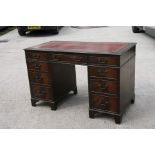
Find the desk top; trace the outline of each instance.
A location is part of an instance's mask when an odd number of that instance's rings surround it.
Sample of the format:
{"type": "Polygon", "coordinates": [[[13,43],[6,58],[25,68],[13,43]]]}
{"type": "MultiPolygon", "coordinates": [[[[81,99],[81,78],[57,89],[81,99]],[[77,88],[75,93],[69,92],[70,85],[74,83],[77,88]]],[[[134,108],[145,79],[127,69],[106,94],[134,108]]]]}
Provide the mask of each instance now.
{"type": "Polygon", "coordinates": [[[78,53],[95,54],[107,54],[120,55],[136,45],[136,43],[118,42],[85,42],[61,41],[52,41],[38,45],[25,49],[27,52],[27,50],[36,51],[44,51],[57,52],[74,53],[78,53]]]}

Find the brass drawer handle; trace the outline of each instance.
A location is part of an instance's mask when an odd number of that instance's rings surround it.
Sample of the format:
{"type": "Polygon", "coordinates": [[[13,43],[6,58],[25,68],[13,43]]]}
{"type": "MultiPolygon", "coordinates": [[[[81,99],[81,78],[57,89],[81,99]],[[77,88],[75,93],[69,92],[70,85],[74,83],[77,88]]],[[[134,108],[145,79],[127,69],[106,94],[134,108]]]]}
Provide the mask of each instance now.
{"type": "Polygon", "coordinates": [[[75,56],[77,55],[73,56],[66,57],[66,60],[69,61],[80,62],[84,61],[84,57],[80,56],[75,56]]]}
{"type": "Polygon", "coordinates": [[[34,64],[34,67],[38,69],[41,67],[41,64],[36,64],[38,63],[34,64]]]}
{"type": "Polygon", "coordinates": [[[100,104],[103,109],[108,109],[109,107],[109,100],[106,100],[105,98],[101,100],[100,104]]]}
{"type": "Polygon", "coordinates": [[[102,63],[107,63],[107,59],[103,57],[101,57],[100,59],[99,57],[99,62],[102,63]]]}
{"type": "Polygon", "coordinates": [[[67,58],[72,59],[76,59],[78,57],[76,56],[70,56],[67,58]]]}
{"type": "Polygon", "coordinates": [[[67,58],[65,59],[70,60],[81,61],[81,59],[82,57],[74,55],[70,56],[64,56],[64,58],[67,58]]]}
{"type": "Polygon", "coordinates": [[[100,74],[104,74],[108,73],[108,70],[105,68],[101,68],[103,69],[99,69],[98,72],[100,74]]]}
{"type": "Polygon", "coordinates": [[[80,60],[84,57],[78,56],[74,55],[76,56],[69,56],[69,59],[75,59],[80,60]]]}
{"type": "Polygon", "coordinates": [[[79,62],[84,60],[84,57],[78,57],[77,61],[79,62]]]}
{"type": "Polygon", "coordinates": [[[42,81],[42,78],[40,74],[37,74],[35,78],[37,81],[42,81]]]}
{"type": "Polygon", "coordinates": [[[47,60],[51,60],[55,57],[51,54],[47,54],[46,57],[47,60]]]}
{"type": "Polygon", "coordinates": [[[63,55],[53,55],[53,59],[55,60],[59,60],[63,58],[63,55]]]}
{"type": "Polygon", "coordinates": [[[39,59],[40,57],[40,55],[38,54],[33,54],[32,58],[33,57],[35,59],[39,59]]]}
{"type": "Polygon", "coordinates": [[[107,90],[108,86],[106,82],[100,84],[102,85],[100,86],[102,90],[103,91],[107,90]]]}

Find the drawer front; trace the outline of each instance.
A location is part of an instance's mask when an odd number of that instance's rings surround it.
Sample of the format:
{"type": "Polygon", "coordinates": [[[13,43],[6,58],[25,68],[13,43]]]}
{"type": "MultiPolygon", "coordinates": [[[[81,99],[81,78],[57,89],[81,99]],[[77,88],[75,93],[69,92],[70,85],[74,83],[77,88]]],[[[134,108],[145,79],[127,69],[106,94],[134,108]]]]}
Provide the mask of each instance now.
{"type": "Polygon", "coordinates": [[[108,65],[119,66],[119,57],[114,57],[110,56],[112,57],[106,56],[89,56],[88,59],[89,64],[93,64],[108,65]]]}
{"type": "Polygon", "coordinates": [[[52,89],[49,87],[42,86],[35,84],[36,85],[31,85],[31,94],[32,98],[44,99],[49,100],[53,100],[53,98],[52,89]]]}
{"type": "Polygon", "coordinates": [[[101,77],[113,79],[118,79],[119,77],[119,69],[117,68],[103,67],[90,67],[89,65],[88,70],[88,72],[90,77],[101,77]]]}
{"type": "Polygon", "coordinates": [[[39,52],[26,52],[26,58],[29,59],[34,59],[39,61],[43,61],[47,60],[48,57],[47,53],[39,52]]]}
{"type": "Polygon", "coordinates": [[[39,72],[29,71],[29,77],[30,83],[36,83],[47,84],[45,85],[50,84],[51,84],[51,78],[50,78],[48,73],[43,72],[39,72]]]}
{"type": "Polygon", "coordinates": [[[102,80],[94,79],[90,79],[89,84],[90,91],[94,92],[103,93],[114,94],[118,94],[119,92],[119,85],[117,81],[110,81],[102,80]]]}
{"type": "Polygon", "coordinates": [[[98,109],[112,112],[118,112],[118,98],[111,96],[110,97],[106,96],[97,95],[91,94],[90,99],[90,108],[94,109],[98,109]]]}
{"type": "Polygon", "coordinates": [[[76,55],[66,54],[68,55],[60,54],[53,54],[53,56],[52,56],[54,61],[60,61],[70,63],[76,63],[77,64],[86,63],[86,56],[76,55]]]}
{"type": "Polygon", "coordinates": [[[48,64],[46,63],[39,62],[31,61],[27,61],[27,66],[28,70],[37,70],[43,72],[47,72],[48,70],[48,64]]]}

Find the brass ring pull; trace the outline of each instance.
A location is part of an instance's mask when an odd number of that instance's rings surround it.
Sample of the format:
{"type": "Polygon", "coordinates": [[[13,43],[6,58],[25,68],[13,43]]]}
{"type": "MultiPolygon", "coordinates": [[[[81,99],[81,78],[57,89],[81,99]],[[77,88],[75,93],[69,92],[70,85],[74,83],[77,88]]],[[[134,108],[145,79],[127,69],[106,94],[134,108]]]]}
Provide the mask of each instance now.
{"type": "Polygon", "coordinates": [[[75,61],[79,62],[83,61],[84,58],[82,57],[80,57],[75,61]]]}

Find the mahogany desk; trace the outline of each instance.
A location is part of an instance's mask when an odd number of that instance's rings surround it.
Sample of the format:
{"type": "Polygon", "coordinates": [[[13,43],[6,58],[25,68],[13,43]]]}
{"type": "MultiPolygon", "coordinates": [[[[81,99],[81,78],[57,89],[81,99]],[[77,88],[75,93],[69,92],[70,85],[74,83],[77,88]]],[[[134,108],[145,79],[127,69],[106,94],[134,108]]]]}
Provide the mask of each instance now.
{"type": "Polygon", "coordinates": [[[121,123],[122,115],[125,110],[129,104],[134,102],[135,94],[134,90],[135,84],[135,50],[136,44],[134,43],[110,42],[112,43],[104,42],[81,42],[59,41],[53,41],[46,43],[25,49],[26,59],[30,86],[32,106],[36,106],[36,101],[42,100],[50,105],[52,110],[57,110],[57,103],[71,91],[77,94],[75,64],[84,65],[88,66],[88,79],[89,101],[89,117],[93,119],[96,114],[106,114],[111,116],[115,118],[115,123],[121,123]]]}

